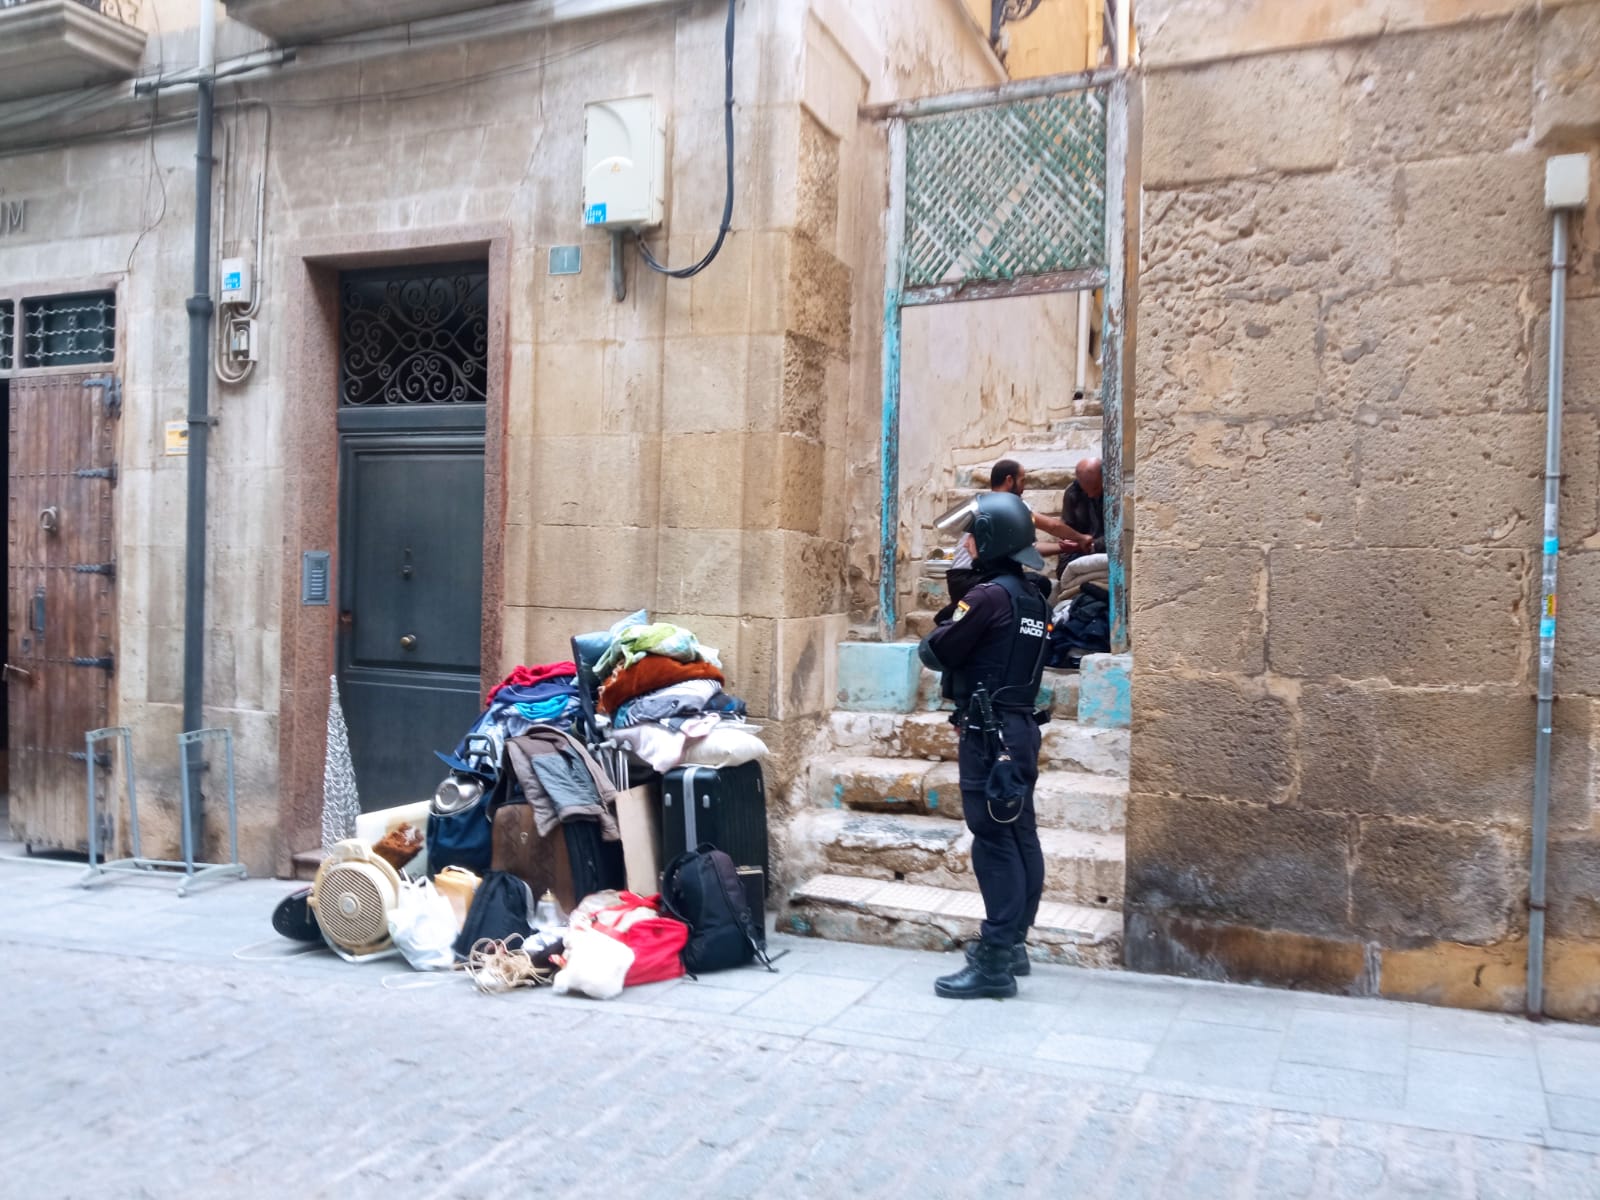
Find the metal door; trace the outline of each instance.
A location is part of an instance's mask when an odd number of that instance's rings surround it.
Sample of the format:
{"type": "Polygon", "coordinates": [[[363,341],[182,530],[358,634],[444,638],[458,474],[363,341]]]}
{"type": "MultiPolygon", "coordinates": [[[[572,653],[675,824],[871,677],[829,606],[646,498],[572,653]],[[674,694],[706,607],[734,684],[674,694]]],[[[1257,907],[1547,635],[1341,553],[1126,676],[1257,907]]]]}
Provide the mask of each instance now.
{"type": "Polygon", "coordinates": [[[112,491],[116,477],[112,442],[117,388],[96,372],[13,378],[9,384],[9,597],[6,665],[10,767],[10,816],[14,836],[34,848],[83,849],[87,841],[83,734],[110,723],[110,683],[114,660],[114,577],[112,491]]]}
{"type": "Polygon", "coordinates": [[[416,432],[384,435],[346,435],[341,441],[340,680],[358,789],[364,810],[386,807],[430,796],[445,770],[432,751],[451,749],[479,714],[484,488],[482,435],[416,432]]]}
{"type": "Polygon", "coordinates": [[[342,272],[340,279],[340,535],[338,667],[357,785],[363,809],[371,810],[430,796],[445,770],[432,751],[453,748],[479,713],[488,323],[486,263],[473,262],[342,272]]]}

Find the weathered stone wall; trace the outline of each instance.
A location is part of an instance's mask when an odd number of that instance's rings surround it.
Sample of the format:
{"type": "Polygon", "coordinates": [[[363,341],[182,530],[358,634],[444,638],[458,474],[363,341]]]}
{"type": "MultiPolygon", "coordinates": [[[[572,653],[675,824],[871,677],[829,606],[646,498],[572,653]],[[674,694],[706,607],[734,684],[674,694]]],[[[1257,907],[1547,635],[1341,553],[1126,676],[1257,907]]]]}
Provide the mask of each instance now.
{"type": "Polygon", "coordinates": [[[909,598],[920,560],[936,545],[951,543],[930,538],[930,524],[944,511],[952,488],[960,485],[958,467],[986,464],[1017,451],[1019,437],[1035,440],[1048,436],[1052,423],[1074,416],[1078,294],[1063,293],[909,308],[903,317],[900,447],[900,534],[902,595],[909,598]]]}
{"type": "MultiPolygon", "coordinates": [[[[1543,209],[1543,161],[1555,149],[1594,148],[1600,114],[1588,72],[1600,51],[1600,6],[1497,5],[1493,19],[1148,71],[1145,82],[1144,233],[1137,361],[1138,529],[1133,563],[1134,723],[1128,855],[1128,961],[1133,967],[1506,1009],[1522,1004],[1542,495],[1549,220],[1543,209]]],[[[1550,1011],[1600,1017],[1591,971],[1600,950],[1600,845],[1595,830],[1600,571],[1600,203],[1575,227],[1562,517],[1562,594],[1553,813],[1550,1011]]],[[[1180,2],[1142,8],[1143,44],[1180,60],[1179,18],[1204,6],[1180,2]]],[[[1194,35],[1232,49],[1259,15],[1302,7],[1239,4],[1194,35]]]]}

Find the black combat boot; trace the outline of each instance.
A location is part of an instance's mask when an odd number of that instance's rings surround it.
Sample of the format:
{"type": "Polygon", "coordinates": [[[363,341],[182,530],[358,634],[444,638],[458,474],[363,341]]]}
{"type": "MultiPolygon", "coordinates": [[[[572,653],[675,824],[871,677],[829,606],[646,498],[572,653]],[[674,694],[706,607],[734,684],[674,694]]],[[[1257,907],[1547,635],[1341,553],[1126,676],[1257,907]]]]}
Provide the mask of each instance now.
{"type": "MultiPolygon", "coordinates": [[[[1012,954],[1010,966],[1012,975],[1018,978],[1028,976],[1031,972],[1031,964],[1025,944],[1019,943],[1012,947],[1012,954]]],[[[965,948],[966,959],[969,963],[974,962],[979,942],[968,942],[965,948]]]]}
{"type": "Polygon", "coordinates": [[[1017,995],[1017,984],[1009,966],[1012,954],[1012,946],[982,941],[978,945],[970,962],[959,972],[937,979],[935,983],[936,994],[945,998],[965,999],[972,998],[1008,998],[1017,995]]]}

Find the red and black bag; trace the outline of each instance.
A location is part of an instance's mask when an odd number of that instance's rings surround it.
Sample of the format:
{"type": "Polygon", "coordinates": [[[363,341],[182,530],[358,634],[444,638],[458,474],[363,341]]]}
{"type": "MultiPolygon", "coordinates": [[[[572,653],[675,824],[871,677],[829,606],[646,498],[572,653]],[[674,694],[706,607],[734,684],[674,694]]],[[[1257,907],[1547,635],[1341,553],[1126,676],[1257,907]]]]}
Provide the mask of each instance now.
{"type": "Polygon", "coordinates": [[[634,961],[624,980],[624,987],[630,987],[680,978],[685,972],[681,956],[690,935],[689,927],[682,921],[660,914],[660,896],[642,897],[630,892],[621,892],[619,903],[593,914],[593,927],[619,940],[634,952],[634,961]],[[641,912],[649,915],[633,915],[641,912]]]}

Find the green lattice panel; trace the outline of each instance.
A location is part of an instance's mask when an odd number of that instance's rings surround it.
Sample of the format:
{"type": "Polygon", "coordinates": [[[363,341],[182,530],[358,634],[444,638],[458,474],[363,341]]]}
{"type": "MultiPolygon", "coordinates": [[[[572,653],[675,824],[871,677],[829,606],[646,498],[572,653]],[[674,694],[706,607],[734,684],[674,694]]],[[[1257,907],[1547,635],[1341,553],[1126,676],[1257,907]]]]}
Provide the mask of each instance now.
{"type": "Polygon", "coordinates": [[[990,282],[1105,265],[1106,102],[1103,91],[1090,91],[912,119],[907,128],[906,287],[962,282],[990,282]]]}

